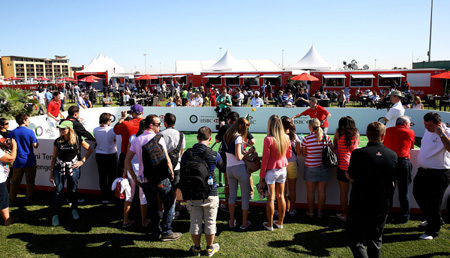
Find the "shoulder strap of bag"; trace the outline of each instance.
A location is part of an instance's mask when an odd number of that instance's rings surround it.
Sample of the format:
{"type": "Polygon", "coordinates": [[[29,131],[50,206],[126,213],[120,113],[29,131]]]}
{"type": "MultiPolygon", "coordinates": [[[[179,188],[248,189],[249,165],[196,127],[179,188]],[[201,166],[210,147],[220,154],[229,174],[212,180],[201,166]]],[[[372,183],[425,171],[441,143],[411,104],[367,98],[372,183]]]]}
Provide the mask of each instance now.
{"type": "Polygon", "coordinates": [[[184,135],[180,130],[179,134],[180,138],[179,136],[179,142],[177,148],[178,152],[180,152],[182,143],[184,136],[184,135]]]}

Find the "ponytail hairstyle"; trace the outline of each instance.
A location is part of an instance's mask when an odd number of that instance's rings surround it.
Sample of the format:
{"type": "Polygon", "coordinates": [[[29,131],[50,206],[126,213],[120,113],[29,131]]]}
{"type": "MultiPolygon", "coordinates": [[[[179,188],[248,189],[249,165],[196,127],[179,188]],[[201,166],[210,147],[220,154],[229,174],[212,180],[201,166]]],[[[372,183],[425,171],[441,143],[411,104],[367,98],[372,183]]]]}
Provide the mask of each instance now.
{"type": "Polygon", "coordinates": [[[248,128],[250,125],[250,124],[247,119],[243,118],[239,118],[236,123],[232,124],[234,125],[228,129],[225,134],[223,139],[224,139],[225,144],[228,144],[231,140],[235,138],[239,135],[244,139],[248,138],[247,137],[248,128]]]}
{"type": "Polygon", "coordinates": [[[313,119],[309,120],[309,125],[312,129],[312,131],[316,134],[317,138],[317,141],[320,145],[321,139],[322,141],[323,131],[321,127],[320,128],[320,123],[319,119],[315,118],[311,118],[313,119]]]}
{"type": "Polygon", "coordinates": [[[286,138],[286,134],[283,127],[282,122],[279,116],[277,115],[273,115],[269,118],[268,122],[267,131],[267,135],[273,137],[276,145],[279,158],[280,158],[285,154],[288,147],[288,144],[290,144],[286,138]]]}
{"type": "Polygon", "coordinates": [[[145,129],[145,119],[142,119],[139,124],[139,128],[137,134],[136,132],[136,137],[137,137],[144,133],[145,129]]]}
{"type": "Polygon", "coordinates": [[[290,141],[294,141],[296,140],[296,136],[295,131],[296,133],[296,128],[295,126],[290,118],[285,116],[285,117],[282,118],[282,124],[284,128],[285,131],[289,130],[289,133],[288,133],[290,141]]]}

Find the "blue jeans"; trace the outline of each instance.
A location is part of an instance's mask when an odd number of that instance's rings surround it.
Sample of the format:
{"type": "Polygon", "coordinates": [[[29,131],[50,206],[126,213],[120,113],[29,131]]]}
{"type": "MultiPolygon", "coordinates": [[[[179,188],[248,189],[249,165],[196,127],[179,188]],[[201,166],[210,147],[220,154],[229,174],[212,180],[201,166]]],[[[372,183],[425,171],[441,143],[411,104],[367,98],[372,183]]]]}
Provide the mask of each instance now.
{"type": "Polygon", "coordinates": [[[409,191],[409,187],[411,183],[412,179],[412,165],[409,159],[399,158],[398,160],[396,172],[396,187],[398,187],[398,194],[400,206],[401,210],[399,219],[402,219],[409,222],[410,212],[409,191]]]}
{"type": "Polygon", "coordinates": [[[167,177],[158,184],[150,183],[145,183],[141,184],[143,190],[147,200],[148,206],[148,212],[150,220],[150,229],[152,233],[152,238],[157,238],[161,235],[164,236],[172,233],[172,222],[174,215],[175,210],[174,195],[172,190],[172,186],[170,181],[167,177]],[[157,196],[159,196],[163,204],[164,209],[164,213],[161,224],[158,212],[158,205],[157,196]]]}
{"type": "Polygon", "coordinates": [[[70,176],[68,171],[66,170],[65,176],[61,174],[60,169],[55,167],[53,171],[55,186],[56,184],[52,204],[52,216],[57,215],[59,210],[61,206],[61,196],[64,191],[64,183],[67,178],[67,191],[69,202],[73,203],[71,209],[78,209],[78,202],[77,191],[79,175],[80,169],[73,169],[73,174],[74,175],[70,176]]]}

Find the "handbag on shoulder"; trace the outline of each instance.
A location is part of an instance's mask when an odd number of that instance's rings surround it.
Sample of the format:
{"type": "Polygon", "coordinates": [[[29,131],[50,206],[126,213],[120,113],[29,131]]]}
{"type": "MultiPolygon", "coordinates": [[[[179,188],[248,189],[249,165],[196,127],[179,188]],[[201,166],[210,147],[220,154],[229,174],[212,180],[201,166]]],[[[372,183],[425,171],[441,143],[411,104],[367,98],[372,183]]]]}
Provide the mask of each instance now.
{"type": "Polygon", "coordinates": [[[244,160],[248,174],[250,174],[259,170],[260,170],[261,166],[261,161],[259,160],[258,153],[256,152],[251,152],[253,153],[249,153],[246,157],[245,155],[243,159],[244,160]]]}
{"type": "Polygon", "coordinates": [[[325,135],[323,137],[324,147],[323,145],[322,156],[322,163],[324,167],[331,168],[337,166],[338,162],[338,160],[337,156],[332,149],[331,149],[326,140],[325,135]]]}

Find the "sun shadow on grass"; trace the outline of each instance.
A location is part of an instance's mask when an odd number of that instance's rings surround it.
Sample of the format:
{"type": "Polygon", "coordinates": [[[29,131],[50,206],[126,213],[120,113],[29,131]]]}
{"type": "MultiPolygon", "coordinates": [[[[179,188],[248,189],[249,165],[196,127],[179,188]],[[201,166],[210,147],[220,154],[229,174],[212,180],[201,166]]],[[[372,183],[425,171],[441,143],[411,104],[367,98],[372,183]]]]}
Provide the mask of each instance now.
{"type": "Polygon", "coordinates": [[[328,249],[334,248],[345,247],[347,246],[345,232],[334,228],[325,228],[322,229],[299,233],[295,234],[293,240],[289,241],[284,240],[278,241],[273,241],[268,243],[269,247],[280,248],[285,248],[289,251],[300,254],[304,254],[319,257],[326,257],[332,255],[328,249]],[[302,250],[296,246],[302,247],[307,250],[302,250]]]}
{"type": "Polygon", "coordinates": [[[30,253],[39,254],[53,254],[64,258],[79,257],[184,257],[189,255],[189,251],[160,247],[160,245],[165,243],[148,242],[148,237],[143,235],[129,235],[125,236],[122,234],[70,234],[48,235],[42,235],[30,233],[18,233],[9,235],[7,239],[18,239],[26,243],[26,247],[30,253]]]}

